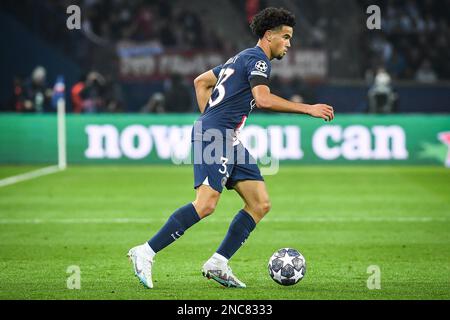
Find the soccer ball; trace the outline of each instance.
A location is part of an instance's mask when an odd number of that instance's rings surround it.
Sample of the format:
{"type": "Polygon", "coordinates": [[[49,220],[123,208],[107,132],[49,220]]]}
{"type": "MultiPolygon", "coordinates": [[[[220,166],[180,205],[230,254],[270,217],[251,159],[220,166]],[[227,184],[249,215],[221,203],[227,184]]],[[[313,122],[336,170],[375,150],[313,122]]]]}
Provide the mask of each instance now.
{"type": "Polygon", "coordinates": [[[268,264],[268,268],[269,274],[272,279],[279,284],[287,286],[293,285],[299,282],[305,276],[306,272],[306,261],[302,254],[298,251],[294,249],[290,248],[282,248],[274,253],[271,257],[268,264]]]}

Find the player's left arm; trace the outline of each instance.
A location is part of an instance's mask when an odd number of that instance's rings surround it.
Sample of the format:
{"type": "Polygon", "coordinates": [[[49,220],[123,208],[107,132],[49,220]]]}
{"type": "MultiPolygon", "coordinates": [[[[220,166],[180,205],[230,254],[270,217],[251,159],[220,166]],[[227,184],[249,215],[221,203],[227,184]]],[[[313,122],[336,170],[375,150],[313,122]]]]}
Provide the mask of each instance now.
{"type": "Polygon", "coordinates": [[[334,119],[334,111],[331,106],[324,104],[309,105],[309,104],[298,103],[290,101],[271,93],[269,86],[269,78],[271,70],[270,62],[260,57],[251,57],[246,64],[248,80],[250,84],[251,90],[256,106],[256,107],[276,112],[307,114],[313,117],[322,118],[326,121],[330,121],[334,119]]]}
{"type": "Polygon", "coordinates": [[[194,81],[194,85],[196,97],[200,112],[203,113],[208,102],[210,98],[214,87],[216,86],[217,78],[212,69],[206,72],[198,76],[194,81]]]}
{"type": "Polygon", "coordinates": [[[276,112],[289,113],[307,114],[313,117],[322,118],[326,121],[330,121],[334,119],[334,108],[325,104],[318,104],[312,105],[300,103],[292,102],[271,93],[266,78],[261,78],[252,80],[252,94],[255,100],[256,106],[259,108],[276,112]]]}

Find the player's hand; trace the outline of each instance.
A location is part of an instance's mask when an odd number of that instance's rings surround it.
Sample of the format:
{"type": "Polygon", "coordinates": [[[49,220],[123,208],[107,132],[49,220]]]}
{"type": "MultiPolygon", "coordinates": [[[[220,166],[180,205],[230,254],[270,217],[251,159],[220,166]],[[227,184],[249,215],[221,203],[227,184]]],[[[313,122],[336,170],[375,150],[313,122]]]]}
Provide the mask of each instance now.
{"type": "Polygon", "coordinates": [[[324,119],[326,121],[330,121],[334,119],[334,111],[333,107],[330,106],[325,104],[314,104],[316,105],[311,105],[310,111],[310,115],[313,117],[320,118],[324,119]]]}

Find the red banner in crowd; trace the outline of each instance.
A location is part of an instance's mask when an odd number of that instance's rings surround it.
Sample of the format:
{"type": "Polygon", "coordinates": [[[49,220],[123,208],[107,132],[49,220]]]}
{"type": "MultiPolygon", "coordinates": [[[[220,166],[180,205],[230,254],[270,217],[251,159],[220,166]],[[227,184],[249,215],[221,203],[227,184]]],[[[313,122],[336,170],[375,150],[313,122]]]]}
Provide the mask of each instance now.
{"type": "MultiPolygon", "coordinates": [[[[206,51],[165,51],[157,45],[150,43],[142,44],[119,44],[117,50],[119,57],[120,69],[120,73],[122,80],[131,80],[135,81],[157,79],[164,79],[175,73],[194,78],[198,75],[224,62],[230,58],[219,52],[206,51]]],[[[282,78],[290,79],[297,77],[319,80],[327,76],[328,68],[326,52],[321,50],[290,50],[289,54],[283,59],[279,61],[274,59],[272,62],[272,76],[276,75],[282,78]]]]}

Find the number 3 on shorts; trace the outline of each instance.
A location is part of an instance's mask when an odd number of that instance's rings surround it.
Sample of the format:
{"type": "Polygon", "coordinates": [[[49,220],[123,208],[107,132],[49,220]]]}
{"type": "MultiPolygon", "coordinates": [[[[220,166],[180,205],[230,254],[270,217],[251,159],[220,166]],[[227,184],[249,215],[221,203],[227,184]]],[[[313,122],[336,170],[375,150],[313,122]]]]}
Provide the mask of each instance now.
{"type": "Polygon", "coordinates": [[[221,156],[222,165],[223,169],[219,169],[219,173],[224,174],[228,173],[227,172],[227,168],[226,165],[228,162],[229,161],[228,158],[222,157],[221,156]]]}

